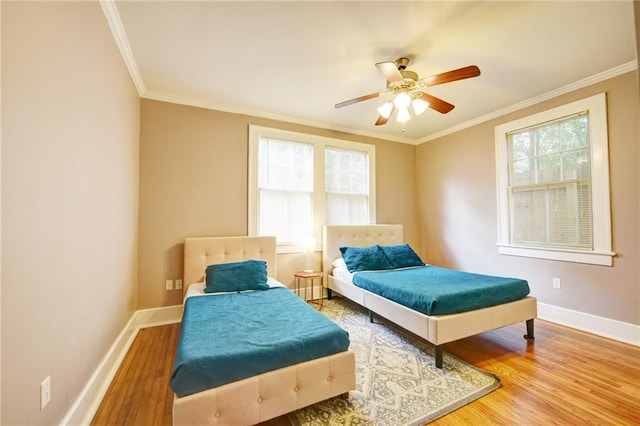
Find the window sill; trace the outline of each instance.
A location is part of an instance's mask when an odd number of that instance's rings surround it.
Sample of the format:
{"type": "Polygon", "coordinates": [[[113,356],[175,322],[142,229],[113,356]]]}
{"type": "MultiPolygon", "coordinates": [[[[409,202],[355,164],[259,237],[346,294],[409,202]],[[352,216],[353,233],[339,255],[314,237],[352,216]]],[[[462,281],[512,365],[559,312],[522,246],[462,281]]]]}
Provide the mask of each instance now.
{"type": "MultiPolygon", "coordinates": [[[[294,253],[299,254],[305,254],[304,249],[300,243],[278,243],[276,247],[276,254],[290,254],[294,253]]],[[[317,252],[322,251],[322,245],[317,242],[313,252],[317,252]]]]}
{"type": "Polygon", "coordinates": [[[599,252],[593,251],[587,252],[583,251],[561,250],[557,250],[546,248],[524,247],[520,246],[504,245],[498,244],[498,254],[560,261],[589,264],[604,266],[613,266],[613,258],[616,254],[612,252],[599,252]]]}

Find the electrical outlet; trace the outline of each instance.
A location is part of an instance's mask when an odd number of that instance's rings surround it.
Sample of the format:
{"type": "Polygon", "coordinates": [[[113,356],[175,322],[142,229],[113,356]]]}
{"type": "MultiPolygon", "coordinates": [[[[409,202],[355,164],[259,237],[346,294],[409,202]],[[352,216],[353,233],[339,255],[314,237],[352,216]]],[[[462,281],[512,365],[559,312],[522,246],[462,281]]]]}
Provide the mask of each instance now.
{"type": "Polygon", "coordinates": [[[168,290],[172,290],[173,288],[173,280],[166,280],[165,283],[165,289],[168,290]]]}
{"type": "Polygon", "coordinates": [[[181,290],[182,288],[182,279],[176,279],[175,282],[175,289],[177,290],[181,290]]]}
{"type": "Polygon", "coordinates": [[[552,278],[552,282],[553,288],[560,289],[561,287],[561,282],[560,278],[552,278]]]}
{"type": "Polygon", "coordinates": [[[51,396],[51,379],[49,375],[40,383],[40,410],[44,409],[46,405],[50,402],[51,396]]]}

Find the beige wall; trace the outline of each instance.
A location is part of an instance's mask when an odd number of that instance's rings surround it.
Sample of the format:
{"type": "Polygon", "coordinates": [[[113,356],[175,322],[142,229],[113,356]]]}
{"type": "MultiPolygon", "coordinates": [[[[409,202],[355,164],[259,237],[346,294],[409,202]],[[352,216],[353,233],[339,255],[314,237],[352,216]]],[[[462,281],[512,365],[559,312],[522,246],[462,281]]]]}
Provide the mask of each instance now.
{"type": "MultiPolygon", "coordinates": [[[[140,102],[97,2],[48,3],[2,2],[2,106],[1,207],[2,229],[1,300],[2,352],[1,424],[56,424],[63,418],[135,309],[180,303],[180,291],[165,292],[163,280],[180,278],[182,271],[182,241],[186,236],[247,234],[247,128],[250,123],[376,144],[377,153],[377,222],[404,224],[408,241],[430,262],[482,272],[525,276],[542,302],[640,325],[639,301],[638,204],[639,186],[637,132],[638,90],[633,73],[417,147],[257,118],[147,100],[140,102]],[[602,91],[609,91],[613,214],[615,250],[622,254],[611,268],[498,256],[495,249],[495,182],[492,132],[495,124],[602,91]],[[52,379],[52,402],[42,411],[38,410],[39,384],[49,374],[52,379]],[[551,290],[551,276],[563,278],[563,290],[551,290]]],[[[303,255],[280,255],[278,279],[290,285],[293,272],[305,266],[303,255]]]]}
{"type": "Polygon", "coordinates": [[[429,262],[443,266],[489,274],[518,276],[529,280],[533,294],[543,303],[633,324],[640,324],[639,241],[639,201],[640,193],[638,169],[638,92],[636,72],[631,72],[456,133],[420,145],[417,149],[417,164],[419,219],[422,229],[420,240],[423,253],[429,262]],[[498,255],[496,245],[497,238],[496,187],[494,147],[494,126],[601,92],[607,92],[608,102],[609,138],[613,239],[614,249],[619,255],[614,261],[614,267],[607,267],[498,255]],[[562,279],[562,289],[552,289],[552,276],[562,279]]]}
{"type": "Polygon", "coordinates": [[[137,240],[139,99],[98,2],[2,2],[2,393],[2,425],[53,425],[61,421],[136,308],[136,248],[137,240]],[[46,376],[51,376],[52,400],[44,410],[39,410],[39,385],[46,376]]]}
{"type": "MultiPolygon", "coordinates": [[[[411,242],[418,248],[417,208],[415,202],[415,146],[361,137],[247,116],[143,99],[141,110],[139,252],[139,308],[148,308],[181,303],[181,290],[165,291],[164,284],[166,279],[174,280],[182,276],[182,243],[185,237],[247,235],[248,125],[253,124],[346,139],[375,144],[377,176],[377,222],[382,223],[403,223],[411,242]]],[[[278,256],[278,279],[288,285],[292,285],[293,273],[305,267],[306,257],[300,254],[278,256]]],[[[316,252],[315,268],[320,268],[320,254],[316,252]]]]}

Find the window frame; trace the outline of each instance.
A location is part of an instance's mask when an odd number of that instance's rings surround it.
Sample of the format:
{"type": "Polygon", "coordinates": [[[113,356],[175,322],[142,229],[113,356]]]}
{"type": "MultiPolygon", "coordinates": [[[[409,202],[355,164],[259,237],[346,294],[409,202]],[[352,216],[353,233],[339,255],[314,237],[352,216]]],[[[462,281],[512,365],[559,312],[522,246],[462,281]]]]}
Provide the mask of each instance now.
{"type": "Polygon", "coordinates": [[[612,266],[615,254],[612,250],[608,142],[607,111],[605,92],[596,95],[524,117],[495,127],[496,185],[497,189],[498,239],[497,245],[499,254],[607,266],[612,266]],[[593,250],[587,250],[518,245],[511,242],[511,214],[509,192],[508,134],[526,128],[542,124],[585,111],[589,113],[589,144],[591,155],[591,177],[593,232],[593,250]]]}
{"type": "MultiPolygon", "coordinates": [[[[248,201],[247,205],[248,213],[248,235],[258,235],[259,194],[258,187],[258,148],[260,136],[287,141],[313,144],[313,221],[313,237],[316,242],[315,251],[322,250],[321,238],[322,234],[322,227],[326,221],[325,159],[325,147],[332,147],[340,149],[366,152],[369,156],[369,223],[376,223],[376,206],[375,149],[375,145],[286,130],[249,124],[248,147],[248,201]]],[[[300,243],[277,243],[277,253],[299,253],[303,248],[300,243]]]]}

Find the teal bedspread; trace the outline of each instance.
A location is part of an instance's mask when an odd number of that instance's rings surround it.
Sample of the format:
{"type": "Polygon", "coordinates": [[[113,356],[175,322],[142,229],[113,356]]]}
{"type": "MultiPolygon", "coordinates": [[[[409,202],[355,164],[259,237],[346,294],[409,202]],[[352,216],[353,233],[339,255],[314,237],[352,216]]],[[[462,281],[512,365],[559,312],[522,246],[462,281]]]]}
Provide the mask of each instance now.
{"type": "Polygon", "coordinates": [[[180,336],[170,382],[172,390],[180,397],[280,368],[347,350],[349,346],[348,333],[286,288],[279,287],[255,292],[189,297],[185,304],[180,336]]]}
{"type": "Polygon", "coordinates": [[[530,290],[526,280],[468,273],[429,265],[429,266],[392,270],[369,272],[358,272],[354,274],[353,283],[357,286],[427,315],[437,315],[457,313],[488,307],[521,299],[529,294],[530,290]]]}

